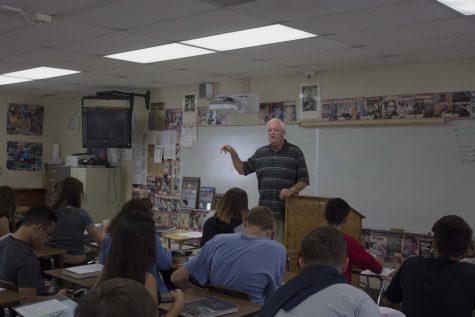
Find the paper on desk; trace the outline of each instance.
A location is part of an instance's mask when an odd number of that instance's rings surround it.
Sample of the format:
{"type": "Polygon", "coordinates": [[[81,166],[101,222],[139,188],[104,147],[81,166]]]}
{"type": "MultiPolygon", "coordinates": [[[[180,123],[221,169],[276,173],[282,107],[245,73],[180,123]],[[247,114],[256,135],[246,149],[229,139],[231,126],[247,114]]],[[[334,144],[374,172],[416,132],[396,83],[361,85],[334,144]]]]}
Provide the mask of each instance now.
{"type": "Polygon", "coordinates": [[[360,273],[362,275],[370,275],[386,277],[390,275],[391,273],[395,271],[395,269],[393,268],[387,268],[385,267],[380,274],[375,273],[369,270],[365,270],[360,273]]]}
{"type": "Polygon", "coordinates": [[[16,311],[24,317],[34,317],[45,316],[66,310],[68,307],[66,306],[56,299],[52,299],[54,300],[50,300],[29,305],[22,307],[15,308],[16,311]]]}
{"type": "Polygon", "coordinates": [[[188,232],[179,233],[176,235],[192,238],[201,238],[202,236],[202,232],[192,231],[188,232]]]}

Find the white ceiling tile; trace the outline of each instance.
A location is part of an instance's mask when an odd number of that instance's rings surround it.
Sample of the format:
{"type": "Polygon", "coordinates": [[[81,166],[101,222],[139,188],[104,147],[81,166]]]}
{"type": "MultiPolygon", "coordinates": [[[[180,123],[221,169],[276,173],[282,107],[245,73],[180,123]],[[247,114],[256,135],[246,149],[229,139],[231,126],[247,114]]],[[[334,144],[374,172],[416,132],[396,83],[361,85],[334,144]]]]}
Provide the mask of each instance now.
{"type": "Polygon", "coordinates": [[[315,71],[342,70],[341,69],[359,68],[361,67],[376,66],[385,65],[398,64],[403,63],[397,59],[393,58],[385,57],[378,57],[376,58],[366,59],[346,61],[342,61],[337,63],[332,63],[309,65],[304,67],[298,68],[301,72],[310,70],[315,71]]]}
{"type": "Polygon", "coordinates": [[[350,48],[348,49],[338,50],[321,52],[319,53],[285,57],[279,58],[270,59],[269,61],[276,64],[294,67],[311,65],[329,63],[352,60],[357,59],[362,59],[376,57],[378,56],[376,54],[359,48],[350,48]]]}
{"type": "Polygon", "coordinates": [[[41,47],[34,46],[15,43],[12,42],[0,41],[0,58],[3,57],[20,54],[24,53],[41,49],[41,47]]]}
{"type": "Polygon", "coordinates": [[[101,70],[96,71],[99,73],[118,76],[123,77],[137,76],[141,76],[149,74],[153,74],[157,73],[174,71],[174,69],[167,68],[154,65],[146,64],[136,64],[131,66],[123,67],[119,67],[101,70]]]}
{"type": "Polygon", "coordinates": [[[172,41],[182,41],[191,39],[241,30],[270,24],[268,21],[245,15],[225,9],[219,9],[180,18],[170,20],[133,29],[127,30],[130,32],[150,37],[172,41]]]}
{"type": "Polygon", "coordinates": [[[442,20],[438,21],[413,24],[402,26],[384,28],[333,35],[328,36],[329,38],[346,43],[356,45],[371,45],[406,41],[433,38],[447,36],[454,36],[466,34],[475,33],[475,24],[468,22],[461,18],[454,18],[452,19],[442,20]]]}
{"type": "Polygon", "coordinates": [[[392,26],[444,19],[458,17],[455,13],[449,10],[445,9],[433,2],[423,1],[408,1],[410,2],[397,3],[391,5],[347,12],[343,13],[323,16],[286,23],[286,25],[292,27],[316,34],[334,34],[392,26]]]}
{"type": "Polygon", "coordinates": [[[80,41],[77,41],[63,45],[57,46],[56,48],[69,51],[101,56],[128,51],[165,44],[166,42],[120,31],[115,32],[92,38],[80,41]]]}
{"type": "Polygon", "coordinates": [[[7,34],[0,34],[0,39],[8,40],[14,42],[40,46],[45,47],[53,46],[80,40],[112,32],[114,30],[92,26],[61,20],[54,20],[50,23],[45,23],[39,26],[31,26],[25,29],[11,32],[7,34]]]}
{"type": "Polygon", "coordinates": [[[266,70],[249,72],[236,74],[235,78],[241,79],[250,78],[254,78],[269,77],[287,75],[299,73],[302,73],[299,69],[286,67],[288,68],[284,68],[272,70],[266,70]]]}
{"type": "Polygon", "coordinates": [[[84,59],[89,56],[85,55],[45,48],[45,49],[18,55],[6,57],[4,60],[16,63],[20,63],[28,65],[47,66],[56,63],[84,59]]]}
{"type": "Polygon", "coordinates": [[[443,37],[424,40],[419,40],[413,41],[392,43],[379,45],[365,46],[366,50],[375,52],[379,54],[388,55],[397,55],[415,53],[425,53],[423,52],[431,53],[439,50],[442,48],[449,48],[469,46],[475,44],[475,34],[468,34],[470,35],[465,35],[450,37],[443,37]]]}
{"type": "Polygon", "coordinates": [[[415,62],[441,59],[466,57],[475,56],[475,47],[468,48],[462,48],[454,49],[446,51],[435,51],[430,53],[416,54],[409,54],[397,56],[396,58],[406,62],[415,62]]]}
{"type": "Polygon", "coordinates": [[[100,57],[91,57],[89,58],[71,61],[65,61],[56,63],[54,62],[50,64],[51,66],[62,67],[62,68],[78,70],[83,71],[95,71],[114,68],[133,66],[135,63],[118,60],[108,58],[100,57]]]}
{"type": "Polygon", "coordinates": [[[260,0],[262,1],[253,2],[239,6],[232,7],[234,10],[254,16],[263,18],[278,22],[282,22],[324,15],[373,7],[394,3],[408,1],[406,0],[360,0],[356,1],[340,0],[321,0],[317,1],[313,0],[260,0]]]}
{"type": "Polygon", "coordinates": [[[147,81],[135,78],[115,78],[111,79],[94,81],[91,81],[90,84],[107,87],[121,86],[124,87],[130,87],[134,85],[140,85],[144,86],[148,83],[147,81]]]}
{"type": "Polygon", "coordinates": [[[196,72],[179,70],[179,71],[168,72],[164,73],[159,73],[137,77],[145,81],[154,82],[171,81],[175,80],[190,79],[199,79],[210,75],[196,72]]]}
{"type": "Polygon", "coordinates": [[[211,66],[228,65],[226,64],[240,63],[249,61],[249,59],[229,54],[230,53],[213,53],[215,54],[210,54],[179,59],[160,62],[158,63],[154,63],[151,65],[159,65],[164,67],[168,67],[178,69],[193,69],[211,66]]]}
{"type": "Polygon", "coordinates": [[[8,0],[2,0],[2,4],[16,7],[31,12],[37,12],[50,15],[54,15],[82,7],[88,6],[95,3],[103,2],[103,0],[82,0],[78,1],[64,0],[8,0]]]}
{"type": "Polygon", "coordinates": [[[10,32],[10,31],[25,27],[30,27],[31,25],[23,18],[19,15],[14,12],[4,11],[0,11],[0,34],[10,32]]]}
{"type": "Polygon", "coordinates": [[[196,0],[178,0],[168,1],[146,0],[126,0],[71,15],[67,17],[68,20],[86,24],[107,27],[121,30],[138,27],[171,19],[190,15],[217,8],[216,7],[196,0]]]}
{"type": "Polygon", "coordinates": [[[29,66],[11,63],[7,63],[3,62],[0,61],[0,74],[2,74],[17,71],[21,69],[27,69],[28,67],[29,66]]]}
{"type": "Polygon", "coordinates": [[[116,78],[113,76],[94,73],[82,72],[81,73],[73,74],[73,75],[57,77],[48,79],[51,82],[60,82],[66,84],[88,84],[91,82],[106,80],[112,79],[116,78]]]}
{"type": "Polygon", "coordinates": [[[251,61],[251,62],[231,64],[219,66],[206,67],[198,69],[198,70],[208,74],[217,75],[230,76],[235,77],[232,75],[236,74],[253,71],[259,71],[277,69],[281,69],[282,66],[269,63],[261,61],[251,61]]]}
{"type": "Polygon", "coordinates": [[[255,59],[267,59],[286,56],[299,55],[324,51],[342,49],[351,47],[349,45],[319,36],[311,38],[294,41],[290,41],[282,43],[273,44],[230,51],[228,53],[255,59]]]}

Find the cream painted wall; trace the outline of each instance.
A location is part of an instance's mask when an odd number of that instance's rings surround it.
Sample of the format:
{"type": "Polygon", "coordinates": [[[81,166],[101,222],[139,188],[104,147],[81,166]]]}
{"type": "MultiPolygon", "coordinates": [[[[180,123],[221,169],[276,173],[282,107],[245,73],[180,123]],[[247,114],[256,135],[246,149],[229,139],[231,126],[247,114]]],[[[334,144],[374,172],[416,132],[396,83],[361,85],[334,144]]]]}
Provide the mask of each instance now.
{"type": "Polygon", "coordinates": [[[1,170],[0,177],[0,185],[7,185],[18,188],[21,187],[30,187],[32,188],[43,187],[43,171],[11,171],[7,169],[6,164],[7,141],[16,141],[39,142],[43,143],[43,163],[48,162],[51,156],[52,146],[55,143],[59,143],[57,123],[58,121],[58,100],[51,98],[43,98],[24,96],[0,94],[0,119],[2,123],[0,126],[0,166],[1,170]],[[6,135],[6,117],[9,103],[29,104],[34,105],[44,105],[44,113],[43,136],[6,135]]]}

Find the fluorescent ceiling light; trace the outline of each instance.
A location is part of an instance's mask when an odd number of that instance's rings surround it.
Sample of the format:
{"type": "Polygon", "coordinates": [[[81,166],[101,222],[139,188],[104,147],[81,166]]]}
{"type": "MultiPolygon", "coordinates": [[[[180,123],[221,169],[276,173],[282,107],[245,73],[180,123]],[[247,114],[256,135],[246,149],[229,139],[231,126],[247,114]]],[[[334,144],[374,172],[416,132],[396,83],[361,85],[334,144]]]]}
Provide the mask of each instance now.
{"type": "Polygon", "coordinates": [[[4,75],[0,75],[0,85],[4,85],[18,83],[30,81],[32,81],[32,79],[19,78],[3,76],[4,75]]]}
{"type": "Polygon", "coordinates": [[[212,51],[180,44],[178,43],[173,43],[159,46],[142,49],[126,52],[104,56],[104,57],[140,63],[149,63],[170,60],[194,56],[209,54],[214,52],[212,51]]]}
{"type": "Polygon", "coordinates": [[[26,69],[26,70],[3,74],[5,76],[20,78],[30,79],[34,80],[38,79],[42,79],[56,77],[73,74],[80,73],[80,71],[48,67],[36,67],[38,68],[26,69]]]}
{"type": "Polygon", "coordinates": [[[465,15],[471,15],[475,14],[475,1],[473,0],[437,0],[440,2],[465,15]]]}
{"type": "Polygon", "coordinates": [[[317,35],[292,28],[279,24],[273,25],[223,34],[190,40],[181,42],[181,43],[214,50],[219,51],[223,51],[236,49],[263,45],[288,41],[314,37],[317,35]]]}

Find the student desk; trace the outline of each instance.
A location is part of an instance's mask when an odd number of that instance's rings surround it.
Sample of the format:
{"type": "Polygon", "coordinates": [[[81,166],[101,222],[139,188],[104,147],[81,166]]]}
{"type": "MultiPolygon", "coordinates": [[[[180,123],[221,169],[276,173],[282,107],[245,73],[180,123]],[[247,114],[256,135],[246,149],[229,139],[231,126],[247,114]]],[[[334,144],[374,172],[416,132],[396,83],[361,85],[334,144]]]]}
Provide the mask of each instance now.
{"type": "Polygon", "coordinates": [[[45,245],[40,249],[33,250],[35,256],[39,258],[44,257],[50,257],[54,260],[51,264],[51,268],[55,268],[56,266],[61,267],[63,266],[62,261],[61,255],[66,253],[66,250],[61,248],[52,247],[52,246],[45,245]]]}
{"type": "Polygon", "coordinates": [[[63,268],[60,268],[56,269],[48,270],[44,271],[45,274],[61,280],[67,281],[85,288],[93,288],[98,278],[98,276],[91,277],[78,279],[68,275],[63,274],[63,268]]]}
{"type": "Polygon", "coordinates": [[[366,277],[367,289],[368,294],[370,294],[370,287],[369,278],[376,278],[379,282],[379,288],[377,300],[376,302],[379,307],[381,301],[384,289],[385,283],[383,282],[391,280],[395,273],[397,269],[393,268],[383,267],[383,272],[379,274],[374,273],[368,270],[366,270],[359,272],[360,276],[366,277]]]}
{"type": "Polygon", "coordinates": [[[10,305],[15,304],[21,301],[25,297],[22,297],[19,293],[5,289],[0,291],[0,306],[5,308],[9,306],[10,305]]]}
{"type": "Polygon", "coordinates": [[[181,249],[184,243],[188,241],[200,239],[202,237],[187,237],[179,234],[182,233],[190,232],[191,231],[181,230],[177,230],[170,233],[166,233],[160,236],[163,238],[168,240],[168,248],[171,249],[171,242],[174,241],[179,244],[179,248],[177,249],[181,249]]]}
{"type": "MultiPolygon", "coordinates": [[[[192,288],[184,290],[185,298],[185,302],[191,301],[191,300],[214,296],[238,305],[239,307],[238,312],[225,315],[230,317],[245,316],[250,316],[254,315],[260,311],[261,305],[251,302],[247,300],[238,298],[233,296],[224,294],[220,292],[194,287],[196,288],[192,288]]],[[[163,311],[169,311],[173,303],[161,303],[158,308],[163,311]]]]}

